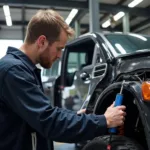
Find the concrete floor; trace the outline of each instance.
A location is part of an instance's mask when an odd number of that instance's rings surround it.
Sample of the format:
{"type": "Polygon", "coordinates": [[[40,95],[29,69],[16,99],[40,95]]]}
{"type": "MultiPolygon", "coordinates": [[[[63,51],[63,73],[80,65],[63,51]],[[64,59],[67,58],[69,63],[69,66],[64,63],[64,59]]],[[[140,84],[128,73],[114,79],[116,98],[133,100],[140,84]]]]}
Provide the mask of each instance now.
{"type": "Polygon", "coordinates": [[[75,148],[75,144],[71,144],[61,143],[56,143],[58,142],[54,143],[54,150],[77,150],[75,148]]]}
{"type": "MultiPolygon", "coordinates": [[[[80,145],[81,143],[80,144],[78,143],[78,147],[75,146],[75,144],[62,143],[54,142],[54,150],[82,150],[83,146],[81,148],[81,145],[80,145]],[[79,148],[79,144],[80,146],[79,148]]],[[[84,143],[84,145],[85,145],[85,144],[84,143]]]]}

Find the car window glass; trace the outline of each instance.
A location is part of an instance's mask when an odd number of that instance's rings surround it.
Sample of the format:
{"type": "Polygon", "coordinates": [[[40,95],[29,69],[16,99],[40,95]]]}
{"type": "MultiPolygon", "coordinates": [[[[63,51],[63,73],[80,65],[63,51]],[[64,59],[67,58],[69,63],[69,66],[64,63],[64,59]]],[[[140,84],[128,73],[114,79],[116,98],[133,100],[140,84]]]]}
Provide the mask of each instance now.
{"type": "Polygon", "coordinates": [[[49,69],[43,69],[42,74],[42,76],[56,76],[60,73],[58,72],[59,66],[59,61],[61,60],[56,60],[53,64],[51,68],[49,69]]]}
{"type": "Polygon", "coordinates": [[[74,72],[79,69],[79,67],[82,65],[80,64],[85,64],[86,61],[85,58],[86,53],[84,52],[78,53],[80,52],[70,52],[69,55],[68,63],[67,68],[67,72],[70,73],[74,72]]]}
{"type": "Polygon", "coordinates": [[[118,55],[121,54],[132,53],[139,50],[146,49],[150,49],[150,37],[146,36],[145,36],[134,34],[123,35],[119,34],[109,34],[107,35],[106,36],[106,37],[113,47],[115,51],[118,55]]]}
{"type": "Polygon", "coordinates": [[[80,41],[79,43],[72,45],[74,46],[70,46],[66,49],[68,49],[67,54],[68,52],[66,63],[66,72],[70,74],[74,74],[76,71],[83,70],[81,69],[87,66],[92,65],[93,61],[94,50],[95,46],[95,42],[91,39],[86,39],[88,40],[83,40],[82,42],[80,41]]]}
{"type": "Polygon", "coordinates": [[[58,67],[59,63],[59,60],[58,60],[54,62],[54,65],[53,63],[51,70],[52,68],[51,72],[51,76],[57,76],[58,74],[59,65],[58,67]]]}

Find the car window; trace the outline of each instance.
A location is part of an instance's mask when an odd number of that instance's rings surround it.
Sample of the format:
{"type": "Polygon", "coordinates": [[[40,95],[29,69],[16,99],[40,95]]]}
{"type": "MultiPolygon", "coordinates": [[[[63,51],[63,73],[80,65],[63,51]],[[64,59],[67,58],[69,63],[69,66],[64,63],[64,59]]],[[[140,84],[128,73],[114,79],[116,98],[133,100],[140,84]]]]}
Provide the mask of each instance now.
{"type": "Polygon", "coordinates": [[[57,76],[59,71],[59,60],[55,61],[56,62],[52,65],[51,72],[51,76],[57,76]]]}
{"type": "Polygon", "coordinates": [[[42,74],[42,76],[47,76],[47,77],[51,76],[55,76],[59,75],[59,64],[60,60],[56,60],[53,64],[51,68],[49,69],[43,69],[42,74]]]}
{"type": "Polygon", "coordinates": [[[132,53],[137,51],[139,50],[146,49],[150,49],[150,38],[149,36],[145,36],[136,34],[130,34],[126,35],[118,34],[109,34],[105,35],[106,37],[113,47],[115,51],[115,52],[117,55],[122,54],[132,53]]]}
{"type": "Polygon", "coordinates": [[[85,58],[86,54],[85,52],[80,52],[82,53],[76,52],[71,52],[70,51],[68,60],[67,71],[68,73],[72,73],[79,69],[79,67],[83,64],[85,64],[86,60],[85,58]]]}

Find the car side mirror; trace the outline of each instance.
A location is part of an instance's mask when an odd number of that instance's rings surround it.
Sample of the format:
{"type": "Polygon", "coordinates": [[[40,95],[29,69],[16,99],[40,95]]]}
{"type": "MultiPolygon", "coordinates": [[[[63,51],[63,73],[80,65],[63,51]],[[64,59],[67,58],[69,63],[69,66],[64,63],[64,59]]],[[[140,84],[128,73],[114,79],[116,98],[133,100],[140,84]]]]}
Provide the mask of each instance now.
{"type": "Polygon", "coordinates": [[[88,73],[84,72],[80,74],[80,78],[85,81],[89,80],[90,77],[88,73]]]}

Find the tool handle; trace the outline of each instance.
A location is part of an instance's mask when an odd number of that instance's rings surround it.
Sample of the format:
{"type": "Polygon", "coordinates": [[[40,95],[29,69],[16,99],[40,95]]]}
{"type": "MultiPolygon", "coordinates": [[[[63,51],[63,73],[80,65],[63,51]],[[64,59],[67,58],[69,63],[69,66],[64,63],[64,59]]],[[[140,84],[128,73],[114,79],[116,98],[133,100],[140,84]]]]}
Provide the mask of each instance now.
{"type": "MultiPolygon", "coordinates": [[[[114,107],[122,105],[123,97],[122,93],[121,95],[119,92],[116,96],[114,107]]],[[[115,134],[117,132],[117,128],[110,128],[109,131],[109,133],[111,133],[115,134]]]]}
{"type": "Polygon", "coordinates": [[[114,107],[122,105],[123,97],[123,95],[119,93],[116,95],[116,97],[114,107]]]}

